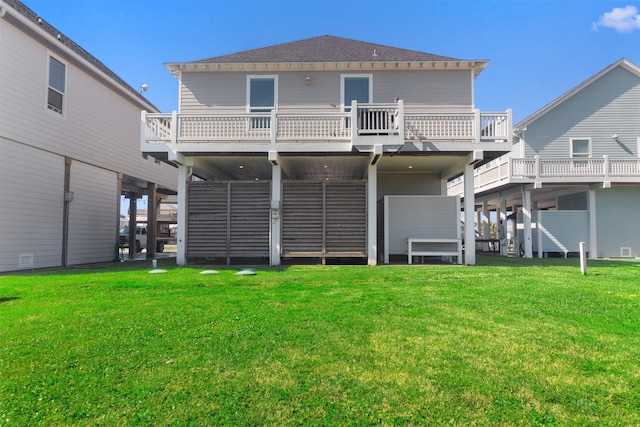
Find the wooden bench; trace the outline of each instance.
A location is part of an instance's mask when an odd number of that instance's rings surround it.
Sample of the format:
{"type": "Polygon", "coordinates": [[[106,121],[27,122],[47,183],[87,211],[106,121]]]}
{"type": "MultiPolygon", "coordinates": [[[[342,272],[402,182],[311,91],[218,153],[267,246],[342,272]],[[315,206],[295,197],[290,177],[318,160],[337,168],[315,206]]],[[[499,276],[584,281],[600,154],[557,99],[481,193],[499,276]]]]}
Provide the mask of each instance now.
{"type": "Polygon", "coordinates": [[[453,256],[457,257],[457,263],[462,265],[462,244],[461,239],[416,238],[407,238],[408,250],[408,264],[412,264],[412,256],[453,256]],[[414,249],[414,244],[428,244],[432,247],[443,246],[443,248],[425,249],[414,249]],[[455,250],[450,249],[455,243],[455,250]]]}

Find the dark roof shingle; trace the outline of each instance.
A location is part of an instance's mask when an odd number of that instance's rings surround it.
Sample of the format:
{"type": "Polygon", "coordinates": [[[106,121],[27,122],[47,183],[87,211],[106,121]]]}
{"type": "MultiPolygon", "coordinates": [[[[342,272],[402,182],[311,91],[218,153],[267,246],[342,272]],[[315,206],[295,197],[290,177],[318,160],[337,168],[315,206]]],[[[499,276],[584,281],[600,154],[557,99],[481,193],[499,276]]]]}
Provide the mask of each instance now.
{"type": "Polygon", "coordinates": [[[306,63],[321,62],[365,62],[414,61],[455,61],[459,59],[371,43],[327,35],[277,45],[250,50],[189,62],[190,63],[275,63],[302,62],[306,63]]]}

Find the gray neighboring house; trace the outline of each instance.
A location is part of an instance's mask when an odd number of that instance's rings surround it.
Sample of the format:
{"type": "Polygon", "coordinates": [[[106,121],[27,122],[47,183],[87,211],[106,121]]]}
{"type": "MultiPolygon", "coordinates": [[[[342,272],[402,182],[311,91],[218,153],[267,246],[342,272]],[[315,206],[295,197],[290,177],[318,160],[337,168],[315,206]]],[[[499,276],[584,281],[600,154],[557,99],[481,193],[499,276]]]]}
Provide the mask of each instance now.
{"type": "Polygon", "coordinates": [[[121,194],[127,194],[135,200],[139,195],[148,195],[151,200],[161,200],[164,194],[176,194],[177,169],[140,153],[139,148],[141,110],[158,112],[147,100],[99,61],[18,0],[0,0],[0,271],[54,267],[114,260],[117,248],[121,194]]]}
{"type": "MultiPolygon", "coordinates": [[[[502,230],[507,228],[507,215],[511,212],[511,234],[515,241],[514,248],[525,256],[548,256],[555,253],[566,256],[579,251],[579,243],[584,241],[589,257],[640,257],[640,67],[623,58],[610,65],[514,126],[514,144],[510,154],[476,169],[474,183],[477,203],[484,223],[495,211],[502,230]]],[[[449,183],[449,194],[462,194],[463,180],[449,183]]],[[[507,253],[503,239],[502,254],[507,253]]]]}
{"type": "MultiPolygon", "coordinates": [[[[474,79],[487,67],[488,61],[453,58],[332,36],[322,36],[191,62],[164,64],[179,82],[179,110],[171,114],[143,113],[141,150],[178,166],[178,265],[196,258],[238,263],[259,258],[275,266],[287,262],[304,262],[305,258],[358,263],[411,262],[412,256],[455,257],[461,262],[462,239],[473,242],[473,229],[461,236],[459,198],[446,196],[446,183],[453,175],[472,174],[474,166],[498,157],[512,148],[511,111],[481,112],[474,105],[474,79]]],[[[465,211],[473,218],[474,196],[471,185],[465,192],[465,211]]],[[[464,263],[475,264],[475,245],[467,244],[464,263]]]]}

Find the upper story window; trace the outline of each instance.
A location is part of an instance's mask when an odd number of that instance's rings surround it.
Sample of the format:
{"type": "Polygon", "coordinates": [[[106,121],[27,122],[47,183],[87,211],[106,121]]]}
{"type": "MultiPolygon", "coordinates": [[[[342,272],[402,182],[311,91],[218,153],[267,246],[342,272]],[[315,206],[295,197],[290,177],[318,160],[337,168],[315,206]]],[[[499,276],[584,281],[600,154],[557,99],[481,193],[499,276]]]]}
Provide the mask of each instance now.
{"type": "Polygon", "coordinates": [[[347,112],[351,110],[351,104],[353,100],[357,101],[359,103],[371,103],[372,81],[371,75],[342,75],[342,93],[343,109],[347,112]]]}
{"type": "Polygon", "coordinates": [[[577,139],[571,139],[571,156],[574,158],[587,158],[591,156],[591,143],[590,139],[584,138],[579,138],[581,139],[575,138],[577,139]]]}
{"type": "Polygon", "coordinates": [[[47,108],[62,115],[64,108],[65,89],[66,71],[66,65],[53,57],[49,57],[48,83],[47,108]]]}
{"type": "MultiPolygon", "coordinates": [[[[277,104],[277,76],[248,76],[247,81],[247,108],[249,113],[268,113],[275,109],[277,104]]],[[[270,117],[253,117],[250,123],[252,129],[267,129],[271,126],[270,117]]]]}

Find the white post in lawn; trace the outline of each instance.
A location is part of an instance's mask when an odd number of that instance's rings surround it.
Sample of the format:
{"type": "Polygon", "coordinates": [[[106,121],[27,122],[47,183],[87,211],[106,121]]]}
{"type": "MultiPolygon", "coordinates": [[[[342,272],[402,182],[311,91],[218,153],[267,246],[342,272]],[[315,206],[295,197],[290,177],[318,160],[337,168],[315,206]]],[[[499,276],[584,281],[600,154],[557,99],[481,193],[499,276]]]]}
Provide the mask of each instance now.
{"type": "Polygon", "coordinates": [[[474,183],[474,169],[473,164],[466,164],[464,171],[464,205],[465,227],[464,245],[465,249],[465,255],[464,257],[465,265],[475,265],[476,260],[475,243],[475,233],[474,220],[475,206],[474,183]]]}
{"type": "Polygon", "coordinates": [[[581,273],[584,275],[588,274],[587,273],[587,267],[585,242],[579,242],[580,254],[580,261],[581,273]]]}

